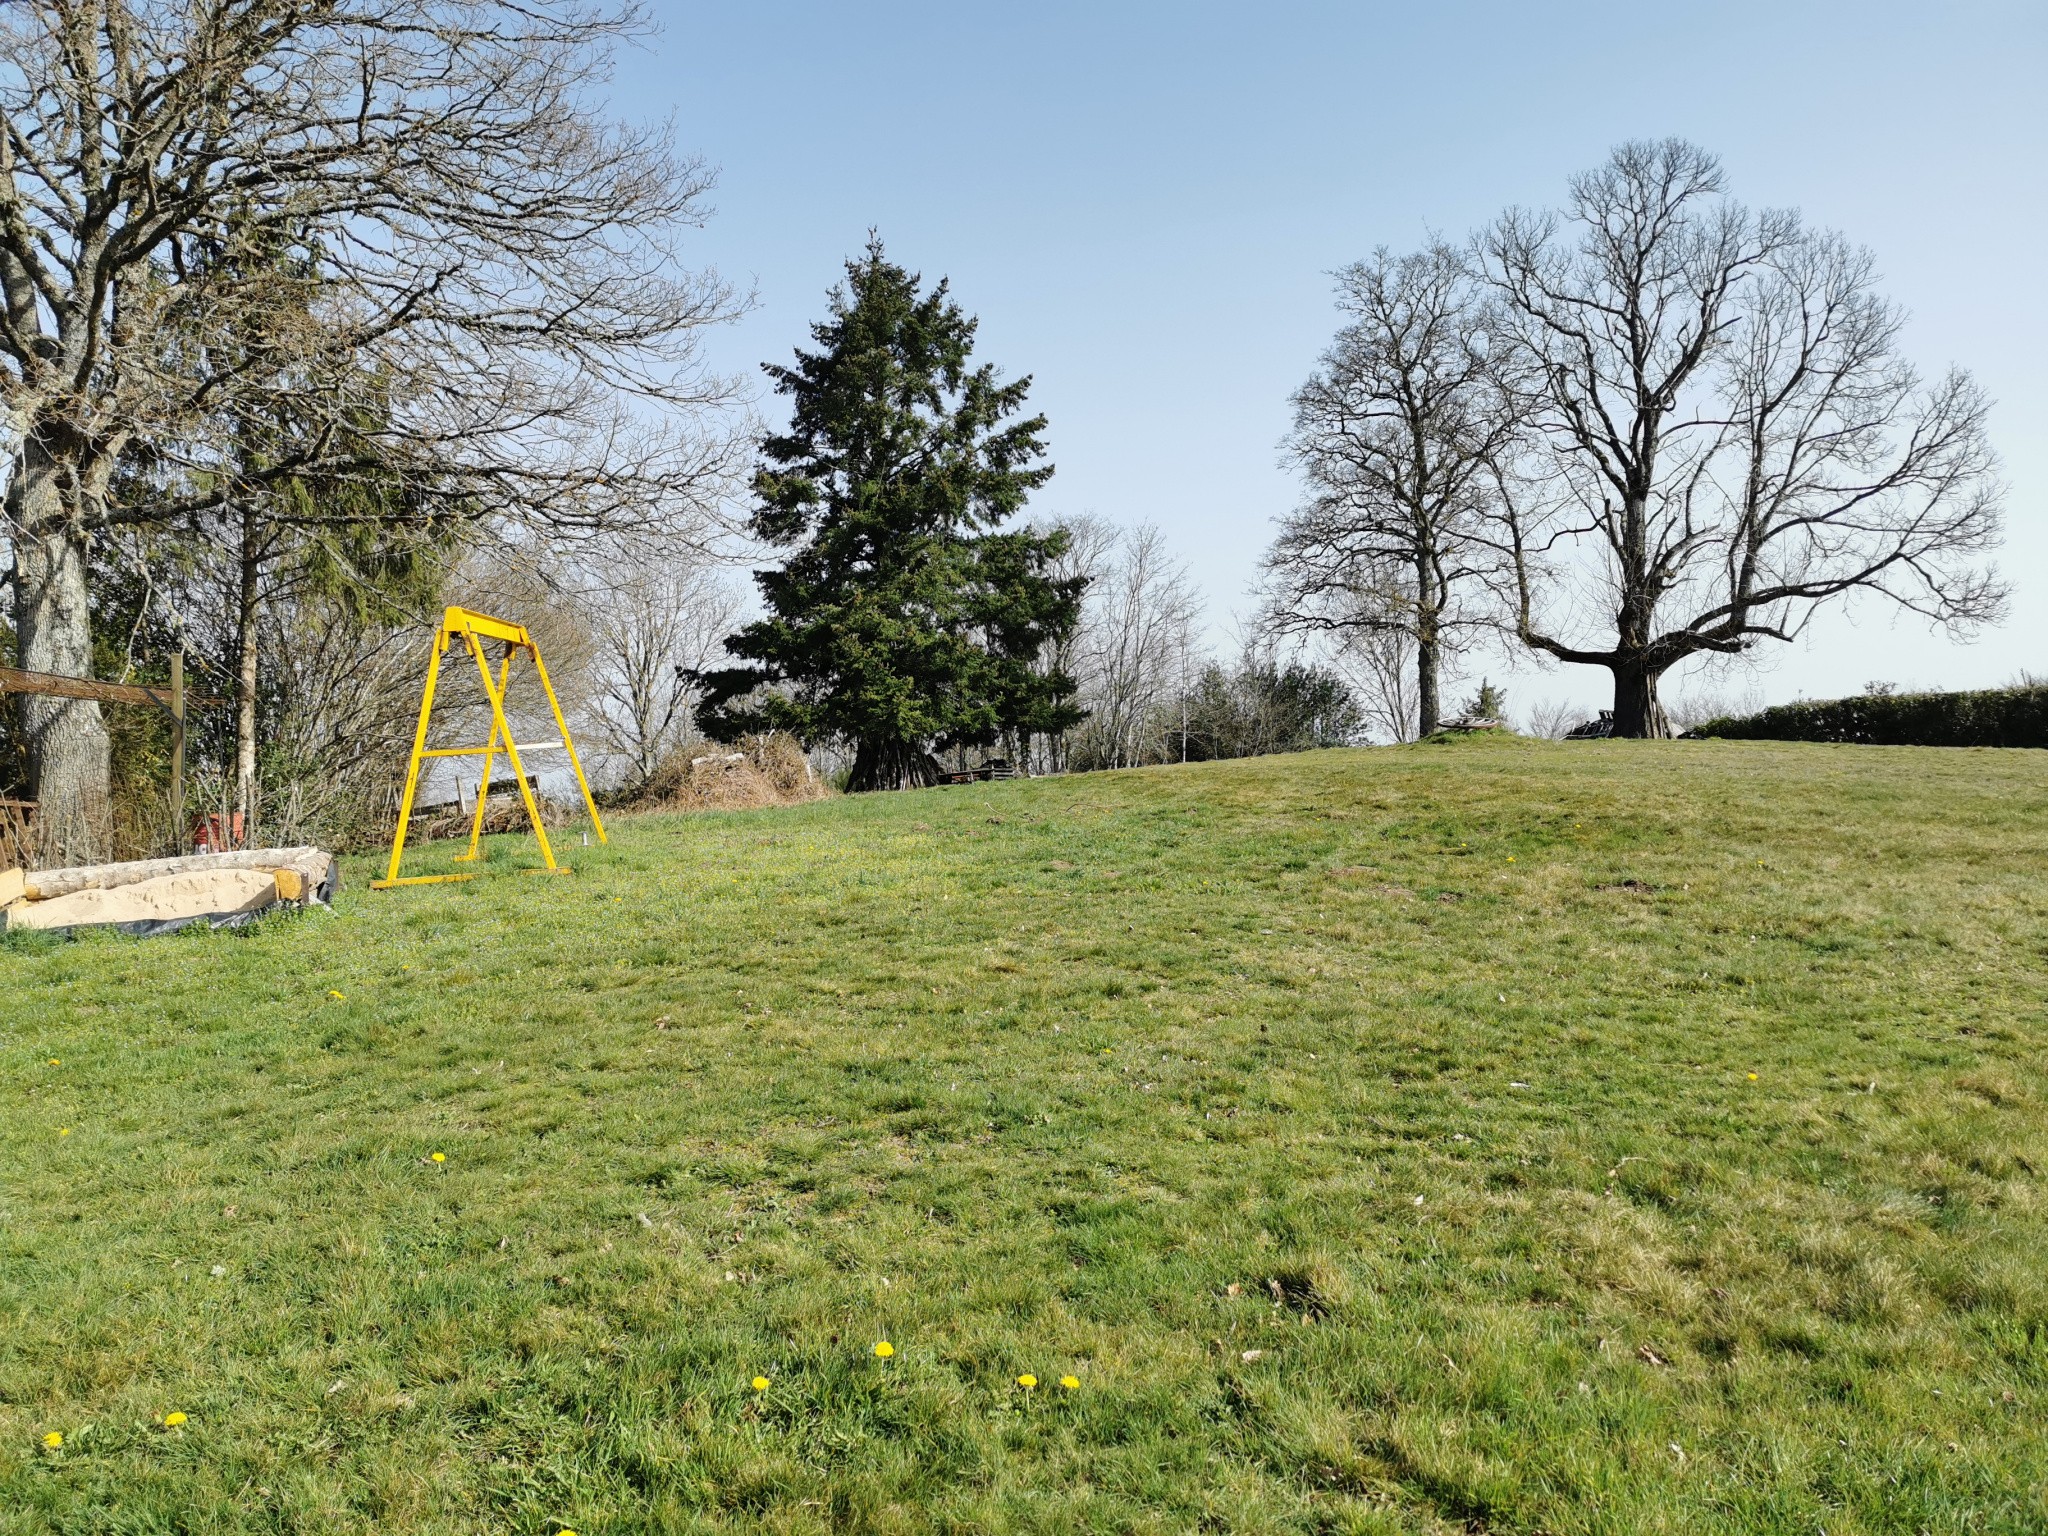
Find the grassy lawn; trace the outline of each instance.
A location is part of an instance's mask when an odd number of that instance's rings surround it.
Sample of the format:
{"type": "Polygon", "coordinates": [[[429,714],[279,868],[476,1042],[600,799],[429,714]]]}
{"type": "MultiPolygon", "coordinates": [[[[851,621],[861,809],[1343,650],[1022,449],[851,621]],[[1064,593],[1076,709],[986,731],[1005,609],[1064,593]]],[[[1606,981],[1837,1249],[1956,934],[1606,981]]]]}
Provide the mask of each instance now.
{"type": "Polygon", "coordinates": [[[1485,743],[1292,757],[834,801],[787,811],[624,821],[569,881],[511,874],[527,847],[503,838],[478,883],[371,894],[362,860],[336,910],[229,934],[0,948],[0,1532],[1134,1531],[2034,1533],[2048,1515],[2048,754],[1756,745],[1485,743]]]}

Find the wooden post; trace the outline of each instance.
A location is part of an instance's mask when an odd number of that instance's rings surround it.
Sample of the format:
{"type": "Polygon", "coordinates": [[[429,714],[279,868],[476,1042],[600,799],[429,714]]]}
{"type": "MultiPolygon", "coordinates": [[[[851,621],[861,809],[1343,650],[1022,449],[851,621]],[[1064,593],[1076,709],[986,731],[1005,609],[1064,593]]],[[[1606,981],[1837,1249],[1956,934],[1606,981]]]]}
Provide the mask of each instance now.
{"type": "Polygon", "coordinates": [[[183,819],[184,790],[183,775],[186,710],[191,707],[222,707],[224,700],[186,695],[183,686],[184,653],[180,649],[172,654],[170,688],[101,682],[93,679],[38,672],[0,666],[0,694],[15,692],[51,697],[89,700],[101,703],[140,704],[160,709],[173,721],[172,790],[172,811],[174,822],[174,844],[182,853],[190,845],[183,819]]]}
{"type": "Polygon", "coordinates": [[[187,829],[185,825],[185,748],[184,653],[181,648],[174,651],[170,659],[170,712],[172,720],[171,800],[172,844],[176,853],[186,853],[187,829]]]}

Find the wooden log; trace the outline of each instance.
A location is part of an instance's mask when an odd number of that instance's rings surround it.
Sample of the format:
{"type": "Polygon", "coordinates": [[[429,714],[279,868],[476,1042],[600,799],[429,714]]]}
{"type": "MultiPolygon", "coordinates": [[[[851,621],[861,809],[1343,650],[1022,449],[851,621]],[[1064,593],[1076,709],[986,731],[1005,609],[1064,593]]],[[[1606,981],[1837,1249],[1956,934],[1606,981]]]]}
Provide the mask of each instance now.
{"type": "Polygon", "coordinates": [[[0,909],[24,898],[26,890],[26,878],[24,872],[18,868],[0,870],[0,909]]]}
{"type": "Polygon", "coordinates": [[[87,889],[109,889],[171,874],[226,868],[275,870],[288,868],[300,872],[312,886],[320,885],[334,857],[323,849],[304,847],[246,850],[31,872],[26,879],[26,895],[33,900],[45,900],[87,889]]]}
{"type": "MultiPolygon", "coordinates": [[[[4,667],[0,667],[0,692],[19,692],[108,703],[153,704],[169,712],[172,698],[168,689],[139,685],[119,684],[4,667]]],[[[188,707],[224,707],[227,701],[215,698],[186,696],[182,701],[188,707]]]]}

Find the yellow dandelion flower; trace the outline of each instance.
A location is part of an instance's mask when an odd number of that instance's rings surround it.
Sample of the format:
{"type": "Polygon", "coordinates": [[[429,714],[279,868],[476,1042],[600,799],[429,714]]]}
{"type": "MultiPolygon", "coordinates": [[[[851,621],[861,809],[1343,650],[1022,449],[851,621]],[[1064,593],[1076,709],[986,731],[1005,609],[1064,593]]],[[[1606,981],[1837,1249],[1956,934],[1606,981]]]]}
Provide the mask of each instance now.
{"type": "Polygon", "coordinates": [[[437,1164],[445,1163],[446,1159],[446,1155],[441,1152],[437,1151],[431,1154],[431,1161],[437,1164]]]}
{"type": "Polygon", "coordinates": [[[60,1059],[56,1058],[49,1058],[48,1065],[52,1067],[56,1067],[61,1065],[60,1059]]]}
{"type": "Polygon", "coordinates": [[[165,1416],[163,1422],[168,1427],[174,1428],[184,1425],[187,1421],[187,1415],[180,1411],[173,1411],[165,1416]]]}
{"type": "Polygon", "coordinates": [[[1065,1375],[1060,1380],[1060,1386],[1067,1390],[1077,1390],[1080,1385],[1079,1379],[1072,1375],[1065,1375]]]}
{"type": "Polygon", "coordinates": [[[1759,1081],[1759,1075],[1755,1072],[1749,1072],[1747,1075],[1747,1080],[1752,1081],[1759,1081]]]}
{"type": "Polygon", "coordinates": [[[890,1358],[895,1353],[893,1344],[885,1340],[876,1343],[873,1347],[873,1352],[876,1357],[884,1359],[890,1358]]]}
{"type": "Polygon", "coordinates": [[[64,1438],[61,1432],[52,1431],[45,1434],[42,1438],[42,1443],[46,1448],[55,1449],[60,1448],[64,1442],[64,1438]]]}
{"type": "Polygon", "coordinates": [[[1032,1374],[1026,1373],[1017,1377],[1017,1384],[1027,1390],[1035,1388],[1037,1384],[1037,1378],[1032,1374]]]}
{"type": "Polygon", "coordinates": [[[1516,862],[1515,856],[1511,855],[1507,857],[1507,862],[1516,862]]]}
{"type": "Polygon", "coordinates": [[[757,1376],[752,1379],[751,1386],[757,1392],[765,1392],[770,1387],[770,1380],[764,1376],[757,1376]]]}
{"type": "Polygon", "coordinates": [[[327,994],[330,999],[338,1001],[345,1000],[344,994],[337,990],[329,989],[327,994]]]}
{"type": "Polygon", "coordinates": [[[71,1133],[71,1128],[67,1127],[63,1127],[59,1129],[58,1134],[60,1137],[68,1137],[71,1133]]]}

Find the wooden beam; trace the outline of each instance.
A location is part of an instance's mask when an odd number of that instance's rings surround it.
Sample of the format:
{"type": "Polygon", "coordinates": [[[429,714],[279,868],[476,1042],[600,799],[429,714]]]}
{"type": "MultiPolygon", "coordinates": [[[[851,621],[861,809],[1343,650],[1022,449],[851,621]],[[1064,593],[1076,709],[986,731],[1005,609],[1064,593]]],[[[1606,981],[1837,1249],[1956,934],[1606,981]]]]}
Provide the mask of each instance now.
{"type": "MultiPolygon", "coordinates": [[[[171,712],[173,696],[170,689],[113,683],[0,667],[0,693],[15,692],[88,700],[95,702],[154,705],[171,712]]],[[[225,700],[187,695],[181,701],[187,707],[225,707],[225,700]]]]}

